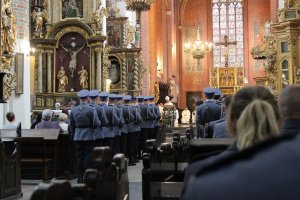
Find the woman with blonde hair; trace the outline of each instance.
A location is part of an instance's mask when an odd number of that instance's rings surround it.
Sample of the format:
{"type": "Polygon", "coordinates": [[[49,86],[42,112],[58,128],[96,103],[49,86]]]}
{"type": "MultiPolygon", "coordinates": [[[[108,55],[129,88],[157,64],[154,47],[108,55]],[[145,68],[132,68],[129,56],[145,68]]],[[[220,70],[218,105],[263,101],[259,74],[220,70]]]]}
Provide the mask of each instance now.
{"type": "Polygon", "coordinates": [[[274,97],[270,91],[264,87],[260,86],[256,86],[252,87],[247,87],[240,90],[233,96],[232,103],[230,107],[229,112],[227,116],[228,120],[228,128],[230,132],[237,140],[237,148],[240,150],[244,149],[253,145],[268,138],[278,135],[280,134],[279,127],[279,111],[276,99],[274,97]]]}

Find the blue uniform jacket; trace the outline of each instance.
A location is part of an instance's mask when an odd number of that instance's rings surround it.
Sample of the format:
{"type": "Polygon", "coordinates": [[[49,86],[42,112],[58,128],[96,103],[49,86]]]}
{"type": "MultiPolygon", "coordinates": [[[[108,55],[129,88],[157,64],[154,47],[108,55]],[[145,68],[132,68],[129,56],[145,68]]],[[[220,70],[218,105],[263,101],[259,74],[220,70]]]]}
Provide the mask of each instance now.
{"type": "Polygon", "coordinates": [[[95,131],[95,139],[102,139],[104,138],[104,134],[102,132],[102,126],[104,126],[108,124],[108,119],[107,119],[104,107],[100,106],[99,106],[95,103],[90,103],[89,105],[94,108],[96,109],[97,114],[100,121],[101,126],[96,128],[94,131],[95,131]]]}
{"type": "Polygon", "coordinates": [[[139,106],[135,105],[131,106],[130,105],[131,112],[133,116],[134,119],[133,122],[129,123],[128,126],[128,132],[137,132],[141,131],[141,127],[140,126],[143,121],[141,116],[139,106]]]}
{"type": "Polygon", "coordinates": [[[99,127],[100,127],[100,121],[97,115],[96,110],[87,104],[83,103],[81,103],[81,104],[71,109],[70,118],[70,129],[73,136],[73,140],[76,141],[88,141],[93,140],[95,139],[94,132],[94,128],[99,127]]]}
{"type": "Polygon", "coordinates": [[[208,122],[214,121],[220,119],[221,113],[221,106],[216,104],[215,102],[211,100],[208,100],[204,102],[204,103],[197,107],[196,118],[196,124],[198,128],[201,125],[205,125],[205,123],[210,123],[208,122]]]}
{"type": "Polygon", "coordinates": [[[114,133],[112,128],[114,124],[117,124],[119,120],[115,112],[114,110],[113,112],[113,108],[112,106],[108,106],[106,103],[102,103],[98,106],[105,108],[104,109],[108,122],[106,126],[105,124],[102,128],[102,133],[105,139],[106,138],[112,138],[114,137],[114,133]]]}

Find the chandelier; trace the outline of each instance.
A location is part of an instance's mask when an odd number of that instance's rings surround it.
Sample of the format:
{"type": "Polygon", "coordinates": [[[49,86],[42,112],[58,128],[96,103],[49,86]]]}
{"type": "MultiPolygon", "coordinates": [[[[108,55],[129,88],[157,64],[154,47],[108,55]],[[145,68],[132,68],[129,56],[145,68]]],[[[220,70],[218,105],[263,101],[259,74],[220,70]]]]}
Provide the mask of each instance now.
{"type": "Polygon", "coordinates": [[[143,11],[147,11],[150,10],[151,4],[154,1],[152,0],[125,0],[126,5],[126,9],[132,11],[136,11],[136,20],[138,24],[140,21],[141,12],[143,11]]]}
{"type": "Polygon", "coordinates": [[[128,10],[135,11],[146,11],[150,10],[151,5],[152,1],[153,0],[125,0],[126,5],[126,9],[128,10]]]}
{"type": "Polygon", "coordinates": [[[200,30],[201,29],[197,28],[197,32],[196,39],[192,44],[189,42],[185,43],[184,46],[184,52],[192,54],[193,58],[198,60],[197,61],[198,67],[200,64],[200,60],[203,59],[205,54],[211,51],[212,51],[213,43],[211,42],[205,42],[200,40],[200,30]]]}

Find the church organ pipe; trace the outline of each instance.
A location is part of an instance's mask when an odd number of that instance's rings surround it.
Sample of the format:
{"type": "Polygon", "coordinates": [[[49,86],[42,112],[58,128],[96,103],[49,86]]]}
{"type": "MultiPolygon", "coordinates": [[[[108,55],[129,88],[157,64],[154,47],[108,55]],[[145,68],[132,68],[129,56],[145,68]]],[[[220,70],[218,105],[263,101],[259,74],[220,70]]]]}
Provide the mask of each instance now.
{"type": "Polygon", "coordinates": [[[96,70],[96,88],[97,90],[101,90],[101,73],[102,57],[102,50],[101,48],[97,48],[95,49],[96,53],[97,64],[96,68],[97,72],[96,70]]]}
{"type": "Polygon", "coordinates": [[[43,91],[43,50],[40,50],[38,53],[38,93],[42,93],[43,91]]]}
{"type": "Polygon", "coordinates": [[[48,51],[47,54],[47,93],[51,93],[52,91],[52,86],[51,88],[52,84],[51,83],[52,79],[51,74],[52,62],[51,58],[52,60],[52,51],[48,51]]]}

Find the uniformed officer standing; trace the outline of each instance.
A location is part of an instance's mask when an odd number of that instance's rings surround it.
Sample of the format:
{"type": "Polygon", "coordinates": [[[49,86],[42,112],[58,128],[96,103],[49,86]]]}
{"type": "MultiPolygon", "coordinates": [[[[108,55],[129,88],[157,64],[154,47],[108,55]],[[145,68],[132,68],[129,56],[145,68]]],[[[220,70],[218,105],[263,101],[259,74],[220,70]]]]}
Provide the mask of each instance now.
{"type": "Polygon", "coordinates": [[[150,105],[151,103],[154,107],[155,117],[156,115],[154,126],[154,132],[153,139],[157,139],[157,135],[159,132],[160,124],[160,120],[161,116],[160,111],[158,106],[154,104],[154,98],[152,95],[150,98],[150,105]]]}
{"type": "Polygon", "coordinates": [[[138,158],[141,159],[142,157],[142,152],[144,152],[145,144],[148,137],[148,121],[147,123],[148,118],[147,114],[148,110],[148,106],[144,104],[144,96],[138,96],[137,98],[139,110],[142,120],[141,124],[140,125],[141,131],[139,136],[138,151],[138,158]]]}
{"type": "Polygon", "coordinates": [[[222,98],[222,93],[220,89],[214,88],[215,92],[214,93],[214,99],[215,103],[221,106],[222,105],[222,101],[221,96],[222,98]]]}
{"type": "Polygon", "coordinates": [[[208,137],[207,136],[207,131],[208,123],[212,121],[214,121],[220,119],[221,113],[221,106],[215,103],[213,99],[215,90],[212,88],[206,87],[208,88],[204,88],[204,93],[206,97],[206,101],[204,103],[197,107],[196,118],[197,134],[197,138],[201,137],[202,138],[208,137]]]}
{"type": "Polygon", "coordinates": [[[127,121],[131,118],[132,120],[132,117],[129,116],[130,113],[128,109],[129,106],[127,102],[124,102],[124,105],[123,102],[124,97],[121,95],[117,95],[116,99],[116,103],[117,107],[121,109],[122,111],[122,118],[124,122],[123,126],[120,129],[121,134],[120,141],[120,152],[124,154],[127,158],[128,157],[127,146],[127,141],[128,129],[128,125],[129,121],[127,121]]]}
{"type": "Polygon", "coordinates": [[[153,96],[149,96],[149,101],[148,108],[149,106],[149,111],[151,114],[151,119],[149,121],[149,134],[148,138],[151,139],[156,139],[156,135],[157,133],[155,131],[155,127],[157,122],[157,118],[159,117],[160,119],[160,113],[159,116],[156,115],[158,115],[155,104],[154,103],[154,98],[153,96]]]}
{"type": "MultiPolygon", "coordinates": [[[[143,121],[140,113],[140,109],[137,102],[137,98],[136,97],[132,97],[130,103],[133,108],[134,108],[134,115],[136,116],[133,124],[132,125],[132,129],[129,130],[129,133],[136,133],[133,135],[133,139],[132,139],[134,144],[133,147],[134,147],[133,152],[134,152],[133,161],[134,163],[139,162],[139,159],[138,159],[140,155],[139,150],[139,140],[141,133],[141,123],[143,123],[143,121]]],[[[128,150],[129,152],[131,151],[129,150],[128,150]]],[[[129,147],[129,144],[128,145],[129,147]]]]}
{"type": "Polygon", "coordinates": [[[103,142],[103,146],[109,146],[113,152],[113,145],[114,133],[112,129],[113,125],[115,125],[119,123],[118,120],[119,120],[116,114],[113,110],[113,108],[112,106],[108,106],[108,99],[109,93],[105,92],[101,92],[99,95],[100,99],[100,107],[104,108],[105,113],[108,120],[108,124],[102,127],[102,133],[104,137],[103,142]]]}
{"type": "Polygon", "coordinates": [[[100,127],[100,123],[95,109],[88,105],[88,100],[89,90],[80,90],[77,95],[80,100],[80,105],[72,108],[70,115],[70,128],[76,147],[76,169],[78,177],[78,181],[79,183],[83,181],[83,172],[91,166],[91,154],[93,150],[94,146],[94,127],[100,127]]]}
{"type": "Polygon", "coordinates": [[[98,106],[97,101],[99,97],[99,91],[97,90],[91,90],[89,93],[90,102],[89,105],[94,108],[95,108],[99,119],[101,124],[101,127],[97,127],[95,130],[95,146],[99,147],[102,146],[103,146],[103,142],[104,136],[102,132],[102,127],[107,125],[108,123],[108,121],[105,112],[104,107],[102,107],[98,106]]]}
{"type": "Polygon", "coordinates": [[[117,116],[117,123],[113,123],[112,128],[112,130],[114,134],[113,147],[112,152],[114,156],[116,153],[120,153],[120,144],[121,128],[124,124],[124,121],[122,115],[122,110],[115,105],[116,95],[117,94],[110,94],[109,97],[109,107],[113,108],[112,109],[113,114],[117,116]]]}

